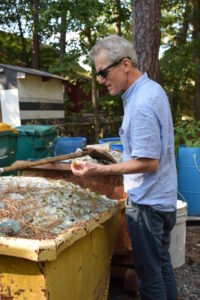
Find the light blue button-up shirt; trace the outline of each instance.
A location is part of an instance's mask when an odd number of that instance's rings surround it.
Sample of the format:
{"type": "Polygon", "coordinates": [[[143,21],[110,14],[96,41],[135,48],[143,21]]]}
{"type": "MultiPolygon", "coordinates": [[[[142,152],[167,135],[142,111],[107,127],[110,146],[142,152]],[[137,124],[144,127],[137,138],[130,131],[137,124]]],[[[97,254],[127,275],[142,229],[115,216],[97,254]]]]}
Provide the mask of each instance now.
{"type": "Polygon", "coordinates": [[[171,211],[176,209],[177,193],[177,180],[175,159],[174,150],[174,139],[173,124],[168,99],[162,87],[157,83],[149,79],[145,72],[137,81],[135,81],[122,96],[124,108],[124,118],[119,132],[124,149],[123,154],[123,161],[140,158],[150,158],[159,160],[159,169],[155,172],[124,175],[124,186],[127,193],[132,202],[143,205],[150,205],[157,209],[164,211],[171,211]]]}

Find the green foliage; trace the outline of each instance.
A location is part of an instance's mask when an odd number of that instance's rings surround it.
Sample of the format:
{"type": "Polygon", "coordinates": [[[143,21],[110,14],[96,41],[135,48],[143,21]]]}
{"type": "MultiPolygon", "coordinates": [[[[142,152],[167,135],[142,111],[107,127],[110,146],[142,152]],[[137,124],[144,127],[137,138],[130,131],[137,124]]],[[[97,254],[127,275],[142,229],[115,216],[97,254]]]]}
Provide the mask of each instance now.
{"type": "Polygon", "coordinates": [[[162,84],[168,95],[171,106],[172,111],[174,120],[176,120],[177,116],[180,112],[189,116],[193,116],[194,110],[194,105],[193,107],[194,99],[194,68],[193,53],[192,44],[188,42],[178,47],[171,47],[169,50],[168,49],[160,60],[160,68],[162,80],[162,84]]]}
{"type": "Polygon", "coordinates": [[[22,32],[29,31],[30,21],[30,1],[22,0],[14,1],[16,0],[1,0],[0,15],[0,23],[4,30],[18,34],[20,33],[20,29],[22,32]],[[21,21],[24,17],[25,22],[21,21]],[[19,23],[21,25],[21,29],[19,27],[19,23]]]}
{"type": "Polygon", "coordinates": [[[64,98],[64,109],[66,114],[68,114],[71,110],[72,112],[75,106],[75,103],[71,101],[69,101],[69,99],[67,95],[65,95],[64,98]]]}
{"type": "Polygon", "coordinates": [[[195,71],[199,67],[195,64],[194,57],[195,49],[197,49],[197,37],[194,38],[193,30],[194,12],[193,2],[190,0],[166,0],[162,2],[162,26],[161,30],[162,34],[162,45],[166,50],[160,60],[160,67],[162,80],[162,84],[168,94],[174,121],[175,123],[180,114],[190,116],[194,116],[195,106],[194,108],[195,98],[195,71]]]}
{"type": "Polygon", "coordinates": [[[200,121],[197,121],[193,119],[189,119],[191,120],[187,120],[181,121],[176,125],[174,129],[175,139],[175,151],[177,154],[177,150],[180,145],[185,145],[188,147],[200,147],[200,121]]]}
{"type": "Polygon", "coordinates": [[[119,26],[118,30],[122,31],[118,33],[120,34],[121,33],[124,37],[131,40],[132,32],[131,28],[132,24],[132,1],[109,0],[105,0],[104,3],[104,15],[103,13],[104,18],[104,22],[105,22],[109,24],[109,29],[105,34],[108,34],[108,31],[111,33],[116,33],[116,27],[119,26]]]}
{"type": "Polygon", "coordinates": [[[74,52],[75,53],[66,54],[62,56],[59,55],[59,51],[56,60],[54,57],[54,59],[49,66],[49,71],[55,74],[60,75],[61,75],[71,81],[75,81],[77,79],[78,75],[77,73],[79,68],[76,58],[77,58],[78,54],[74,52]]]}
{"type": "MultiPolygon", "coordinates": [[[[22,45],[19,37],[17,34],[13,34],[2,31],[0,31],[0,47],[1,51],[0,52],[0,56],[1,62],[6,64],[21,65],[26,65],[26,63],[24,60],[22,49],[22,45]]],[[[31,57],[31,44],[30,40],[27,40],[27,52],[31,57]]]]}
{"type": "MultiPolygon", "coordinates": [[[[107,92],[105,92],[105,95],[99,97],[98,102],[98,111],[102,113],[109,118],[112,118],[118,116],[123,115],[123,105],[121,97],[121,95],[112,96],[107,92]]],[[[82,80],[82,84],[81,85],[83,89],[84,93],[88,95],[91,90],[91,80],[82,80]]],[[[91,104],[92,103],[87,100],[82,99],[83,107],[84,107],[83,112],[93,113],[94,112],[91,104]]],[[[102,88],[103,87],[98,84],[98,89],[101,95],[102,91],[102,88]]]]}
{"type": "Polygon", "coordinates": [[[109,117],[114,117],[119,116],[123,114],[123,109],[121,96],[120,95],[114,96],[112,96],[108,94],[109,95],[107,95],[100,97],[99,102],[99,107],[101,111],[109,117]]]}
{"type": "MultiPolygon", "coordinates": [[[[120,29],[118,33],[131,40],[132,28],[132,0],[58,0],[54,1],[50,0],[39,0],[39,25],[36,29],[40,37],[40,65],[42,69],[64,76],[72,82],[85,77],[78,65],[79,58],[84,55],[86,58],[85,63],[89,63],[87,55],[89,50],[99,38],[112,33],[116,33],[120,29]],[[76,32],[77,38],[72,39],[66,39],[66,53],[61,56],[60,45],[60,36],[61,32],[67,33],[76,32]],[[66,17],[66,21],[63,26],[61,20],[62,15],[66,17]]],[[[199,34],[194,36],[194,21],[193,0],[163,0],[162,3],[161,43],[164,50],[166,50],[160,60],[160,67],[162,80],[162,84],[168,94],[171,106],[174,121],[176,121],[182,113],[190,116],[194,116],[195,84],[195,73],[200,72],[200,65],[194,62],[194,54],[196,49],[199,48],[200,40],[199,34]]],[[[11,33],[0,32],[0,58],[3,63],[31,66],[32,56],[32,47],[31,42],[32,36],[33,14],[33,1],[23,0],[2,0],[0,10],[0,27],[11,33]],[[23,45],[23,38],[26,40],[23,45]]],[[[100,111],[111,117],[122,113],[122,103],[120,97],[105,96],[100,98],[98,105],[100,111]]],[[[91,80],[83,80],[81,85],[86,93],[91,91],[91,80]]],[[[92,111],[91,101],[84,110],[92,111]]]]}
{"type": "Polygon", "coordinates": [[[51,67],[50,66],[57,64],[55,63],[59,61],[60,53],[59,55],[59,50],[49,45],[42,44],[40,47],[40,68],[46,70],[47,70],[51,67]]]}
{"type": "MultiPolygon", "coordinates": [[[[58,73],[60,69],[61,73],[71,72],[72,68],[64,67],[62,63],[67,63],[67,66],[72,65],[79,60],[81,55],[87,55],[88,51],[100,36],[103,36],[115,30],[115,25],[117,16],[122,25],[124,34],[131,36],[131,1],[124,1],[114,0],[110,1],[88,0],[83,1],[79,0],[59,0],[55,1],[47,0],[41,0],[39,3],[39,26],[35,29],[38,33],[40,37],[41,47],[40,55],[41,69],[54,70],[58,73]],[[58,59],[56,48],[59,52],[59,40],[60,32],[75,32],[80,35],[78,40],[74,39],[66,42],[67,50],[66,57],[58,59]],[[66,14],[66,21],[65,28],[62,28],[61,17],[66,14]],[[51,51],[50,47],[43,45],[45,43],[50,45],[55,49],[51,51]],[[53,62],[53,52],[56,56],[53,62]]],[[[1,43],[1,49],[5,49],[7,55],[2,57],[5,63],[18,63],[27,65],[27,61],[23,61],[25,50],[29,58],[28,66],[31,66],[32,55],[31,50],[31,45],[33,18],[33,1],[21,0],[17,1],[11,0],[2,0],[0,11],[0,25],[3,29],[13,33],[17,38],[14,46],[8,39],[1,43]],[[22,52],[22,39],[24,38],[26,44],[22,52]]]]}

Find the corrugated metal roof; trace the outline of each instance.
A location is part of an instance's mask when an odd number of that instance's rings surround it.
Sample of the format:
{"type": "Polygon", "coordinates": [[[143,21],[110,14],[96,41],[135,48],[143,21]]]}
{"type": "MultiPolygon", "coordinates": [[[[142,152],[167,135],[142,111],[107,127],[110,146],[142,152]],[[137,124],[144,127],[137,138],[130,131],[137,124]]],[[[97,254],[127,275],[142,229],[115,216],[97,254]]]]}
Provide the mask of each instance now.
{"type": "Polygon", "coordinates": [[[45,77],[50,78],[59,79],[57,80],[67,81],[66,79],[60,76],[55,75],[45,71],[29,68],[24,67],[16,66],[5,64],[0,64],[0,68],[4,68],[18,72],[24,73],[32,75],[45,77]]]}

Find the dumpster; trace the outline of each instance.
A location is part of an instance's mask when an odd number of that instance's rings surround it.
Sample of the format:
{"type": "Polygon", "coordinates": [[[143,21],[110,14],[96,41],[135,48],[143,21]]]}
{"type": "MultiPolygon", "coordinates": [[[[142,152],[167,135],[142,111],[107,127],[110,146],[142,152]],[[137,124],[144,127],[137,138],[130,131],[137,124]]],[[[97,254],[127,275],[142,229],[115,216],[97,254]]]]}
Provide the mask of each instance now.
{"type": "Polygon", "coordinates": [[[15,160],[17,148],[17,134],[15,131],[11,130],[0,130],[0,167],[3,167],[11,165],[15,160]]]}
{"type": "MultiPolygon", "coordinates": [[[[30,169],[23,169],[18,171],[18,174],[22,176],[38,176],[55,179],[63,179],[69,182],[79,185],[83,188],[88,188],[93,191],[105,195],[111,199],[117,199],[123,206],[121,219],[114,250],[112,258],[111,273],[111,277],[124,281],[127,290],[132,290],[133,282],[129,280],[130,276],[132,279],[132,270],[134,270],[134,263],[132,253],[132,247],[125,215],[125,200],[128,195],[124,192],[123,181],[123,176],[119,175],[97,176],[92,176],[82,177],[76,176],[72,173],[71,168],[69,163],[65,162],[56,162],[34,167],[30,169]]],[[[119,157],[116,158],[119,160],[119,157]]]]}
{"type": "Polygon", "coordinates": [[[119,175],[97,176],[90,176],[82,177],[76,176],[72,173],[71,168],[69,163],[63,162],[59,162],[55,163],[50,163],[43,165],[38,166],[28,169],[23,169],[18,171],[19,176],[26,176],[43,177],[55,179],[63,179],[69,182],[71,182],[84,188],[89,188],[91,191],[98,192],[103,195],[105,195],[111,199],[117,199],[123,205],[122,216],[119,232],[117,238],[117,242],[115,247],[114,256],[117,255],[116,261],[120,262],[119,256],[123,257],[122,258],[122,262],[125,258],[128,264],[133,264],[132,257],[132,250],[131,241],[129,236],[128,227],[125,216],[125,200],[128,195],[124,192],[123,181],[123,177],[119,175]]]}
{"type": "Polygon", "coordinates": [[[49,125],[23,125],[16,128],[18,132],[17,149],[16,160],[38,159],[43,158],[50,156],[53,156],[54,148],[57,138],[57,130],[55,126],[49,125]]]}
{"type": "MultiPolygon", "coordinates": [[[[0,185],[3,190],[1,196],[5,209],[0,212],[6,218],[6,210],[12,213],[11,206],[15,208],[13,215],[20,223],[20,230],[16,234],[12,230],[4,231],[0,228],[0,286],[0,299],[41,299],[58,300],[107,299],[110,275],[110,263],[121,214],[121,204],[104,196],[90,192],[63,180],[51,180],[39,177],[15,177],[14,181],[12,177],[0,178],[0,185]],[[68,213],[65,211],[68,206],[68,213]]],[[[9,219],[13,218],[9,212],[9,219]]]]}

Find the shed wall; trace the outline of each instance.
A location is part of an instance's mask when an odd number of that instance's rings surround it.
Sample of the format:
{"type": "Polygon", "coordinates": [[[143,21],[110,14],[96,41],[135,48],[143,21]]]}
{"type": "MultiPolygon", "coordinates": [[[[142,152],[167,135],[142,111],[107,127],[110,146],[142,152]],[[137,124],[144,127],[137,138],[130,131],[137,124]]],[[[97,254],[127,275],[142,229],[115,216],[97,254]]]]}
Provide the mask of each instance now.
{"type": "Polygon", "coordinates": [[[46,103],[52,102],[57,103],[63,103],[63,86],[62,81],[60,81],[55,79],[51,79],[46,81],[43,81],[41,77],[32,76],[30,75],[26,75],[26,78],[22,79],[18,79],[19,98],[20,102],[38,102],[38,101],[46,103]]]}
{"type": "Polygon", "coordinates": [[[26,74],[26,78],[22,78],[18,79],[19,98],[20,110],[20,115],[22,123],[32,120],[36,121],[40,123],[44,123],[44,119],[48,121],[57,119],[58,120],[64,120],[64,113],[63,90],[63,84],[61,80],[53,79],[43,79],[42,77],[38,77],[26,74]]]}

